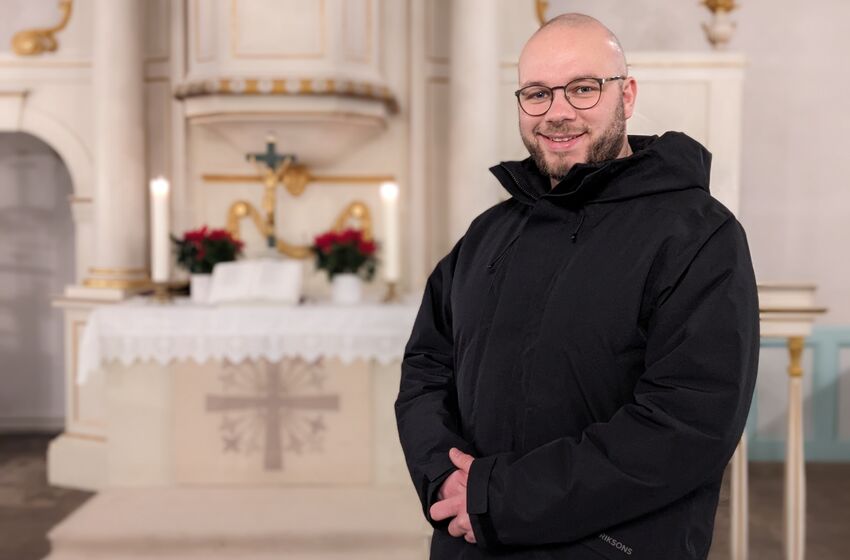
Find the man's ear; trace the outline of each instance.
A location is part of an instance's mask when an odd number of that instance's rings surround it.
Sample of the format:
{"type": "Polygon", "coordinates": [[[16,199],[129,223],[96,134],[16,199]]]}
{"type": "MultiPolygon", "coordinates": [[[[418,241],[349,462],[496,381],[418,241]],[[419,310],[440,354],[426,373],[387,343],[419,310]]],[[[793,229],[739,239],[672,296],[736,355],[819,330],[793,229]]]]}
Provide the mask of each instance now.
{"type": "Polygon", "coordinates": [[[629,119],[633,114],[635,102],[637,94],[637,84],[636,79],[630,76],[626,78],[622,94],[623,98],[624,114],[626,119],[629,119]]]}

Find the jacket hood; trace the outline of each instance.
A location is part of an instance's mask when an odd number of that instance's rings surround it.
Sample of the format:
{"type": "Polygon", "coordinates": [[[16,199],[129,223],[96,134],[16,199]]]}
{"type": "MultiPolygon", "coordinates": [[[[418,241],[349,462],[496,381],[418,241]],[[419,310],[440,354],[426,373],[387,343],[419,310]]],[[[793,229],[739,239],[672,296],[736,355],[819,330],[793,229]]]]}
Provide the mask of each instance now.
{"type": "Polygon", "coordinates": [[[709,192],[709,185],[711,154],[698,142],[681,132],[668,132],[660,136],[629,135],[628,140],[633,152],[630,156],[598,163],[574,165],[559,184],[551,189],[549,177],[541,173],[531,157],[521,161],[508,161],[489,168],[512,197],[525,204],[532,204],[542,196],[557,197],[565,204],[581,206],[586,204],[619,201],[658,193],[698,188],[709,192]]]}

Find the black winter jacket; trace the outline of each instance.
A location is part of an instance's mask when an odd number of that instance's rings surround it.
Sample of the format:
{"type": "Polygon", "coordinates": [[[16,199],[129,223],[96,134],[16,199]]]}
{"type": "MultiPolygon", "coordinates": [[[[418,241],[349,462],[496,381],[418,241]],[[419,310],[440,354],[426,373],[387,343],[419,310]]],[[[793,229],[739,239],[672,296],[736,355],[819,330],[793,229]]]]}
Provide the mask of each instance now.
{"type": "Polygon", "coordinates": [[[722,477],[744,429],[755,383],[759,348],[759,323],[756,285],[744,231],[734,215],[708,193],[710,154],[687,135],[671,132],[659,137],[629,136],[634,155],[602,163],[576,165],[553,190],[531,160],[503,163],[490,169],[512,197],[480,214],[430,276],[402,364],[400,390],[395,406],[401,445],[427,520],[434,526],[430,556],[435,559],[517,558],[551,559],[682,560],[707,558],[722,477]],[[467,506],[478,545],[448,535],[448,521],[434,522],[428,512],[444,479],[455,469],[446,454],[453,445],[476,457],[468,479],[467,506]]]}

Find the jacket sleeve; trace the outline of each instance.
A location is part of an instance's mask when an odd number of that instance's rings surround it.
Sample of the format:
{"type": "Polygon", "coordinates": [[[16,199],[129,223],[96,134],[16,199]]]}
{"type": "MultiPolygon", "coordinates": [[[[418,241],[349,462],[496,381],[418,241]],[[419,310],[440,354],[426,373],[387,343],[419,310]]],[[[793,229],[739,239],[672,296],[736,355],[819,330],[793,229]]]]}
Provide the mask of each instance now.
{"type": "Polygon", "coordinates": [[[463,238],[449,254],[439,262],[429,277],[411,335],[405,349],[401,370],[400,390],[395,405],[395,411],[400,440],[408,468],[428,522],[435,528],[447,526],[450,520],[435,522],[430,516],[429,511],[445,478],[455,469],[448,456],[449,449],[454,446],[471,454],[472,448],[460,435],[460,424],[454,376],[454,352],[451,305],[450,298],[454,271],[463,238]]]}
{"type": "Polygon", "coordinates": [[[608,421],[591,424],[578,436],[553,440],[523,455],[507,453],[478,458],[472,463],[467,490],[467,507],[479,545],[488,548],[504,545],[536,545],[575,541],[671,504],[709,481],[721,476],[742,435],[751,402],[757,372],[759,345],[759,322],[757,292],[751,261],[743,229],[731,216],[679,264],[680,271],[663,273],[653,289],[654,306],[646,328],[645,368],[634,389],[633,399],[614,413],[608,421]]]}

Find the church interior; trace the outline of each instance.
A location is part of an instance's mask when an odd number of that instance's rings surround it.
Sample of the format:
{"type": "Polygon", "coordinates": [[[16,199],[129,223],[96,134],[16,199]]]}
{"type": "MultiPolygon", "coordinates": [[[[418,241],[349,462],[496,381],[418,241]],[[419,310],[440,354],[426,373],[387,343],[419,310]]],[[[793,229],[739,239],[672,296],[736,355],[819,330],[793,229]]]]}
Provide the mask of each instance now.
{"type": "Polygon", "coordinates": [[[684,131],[712,151],[711,191],[745,227],[758,283],[761,338],[758,380],[745,433],[726,471],[709,560],[845,558],[850,508],[850,259],[839,258],[850,245],[850,158],[841,155],[850,129],[844,106],[850,1],[808,3],[758,0],[187,0],[3,0],[0,4],[0,481],[0,560],[190,558],[427,559],[429,532],[404,463],[393,413],[403,352],[429,274],[478,214],[509,196],[487,170],[492,164],[529,156],[517,132],[517,63],[524,41],[549,18],[572,11],[593,15],[618,35],[639,91],[629,134],[684,131]]]}

